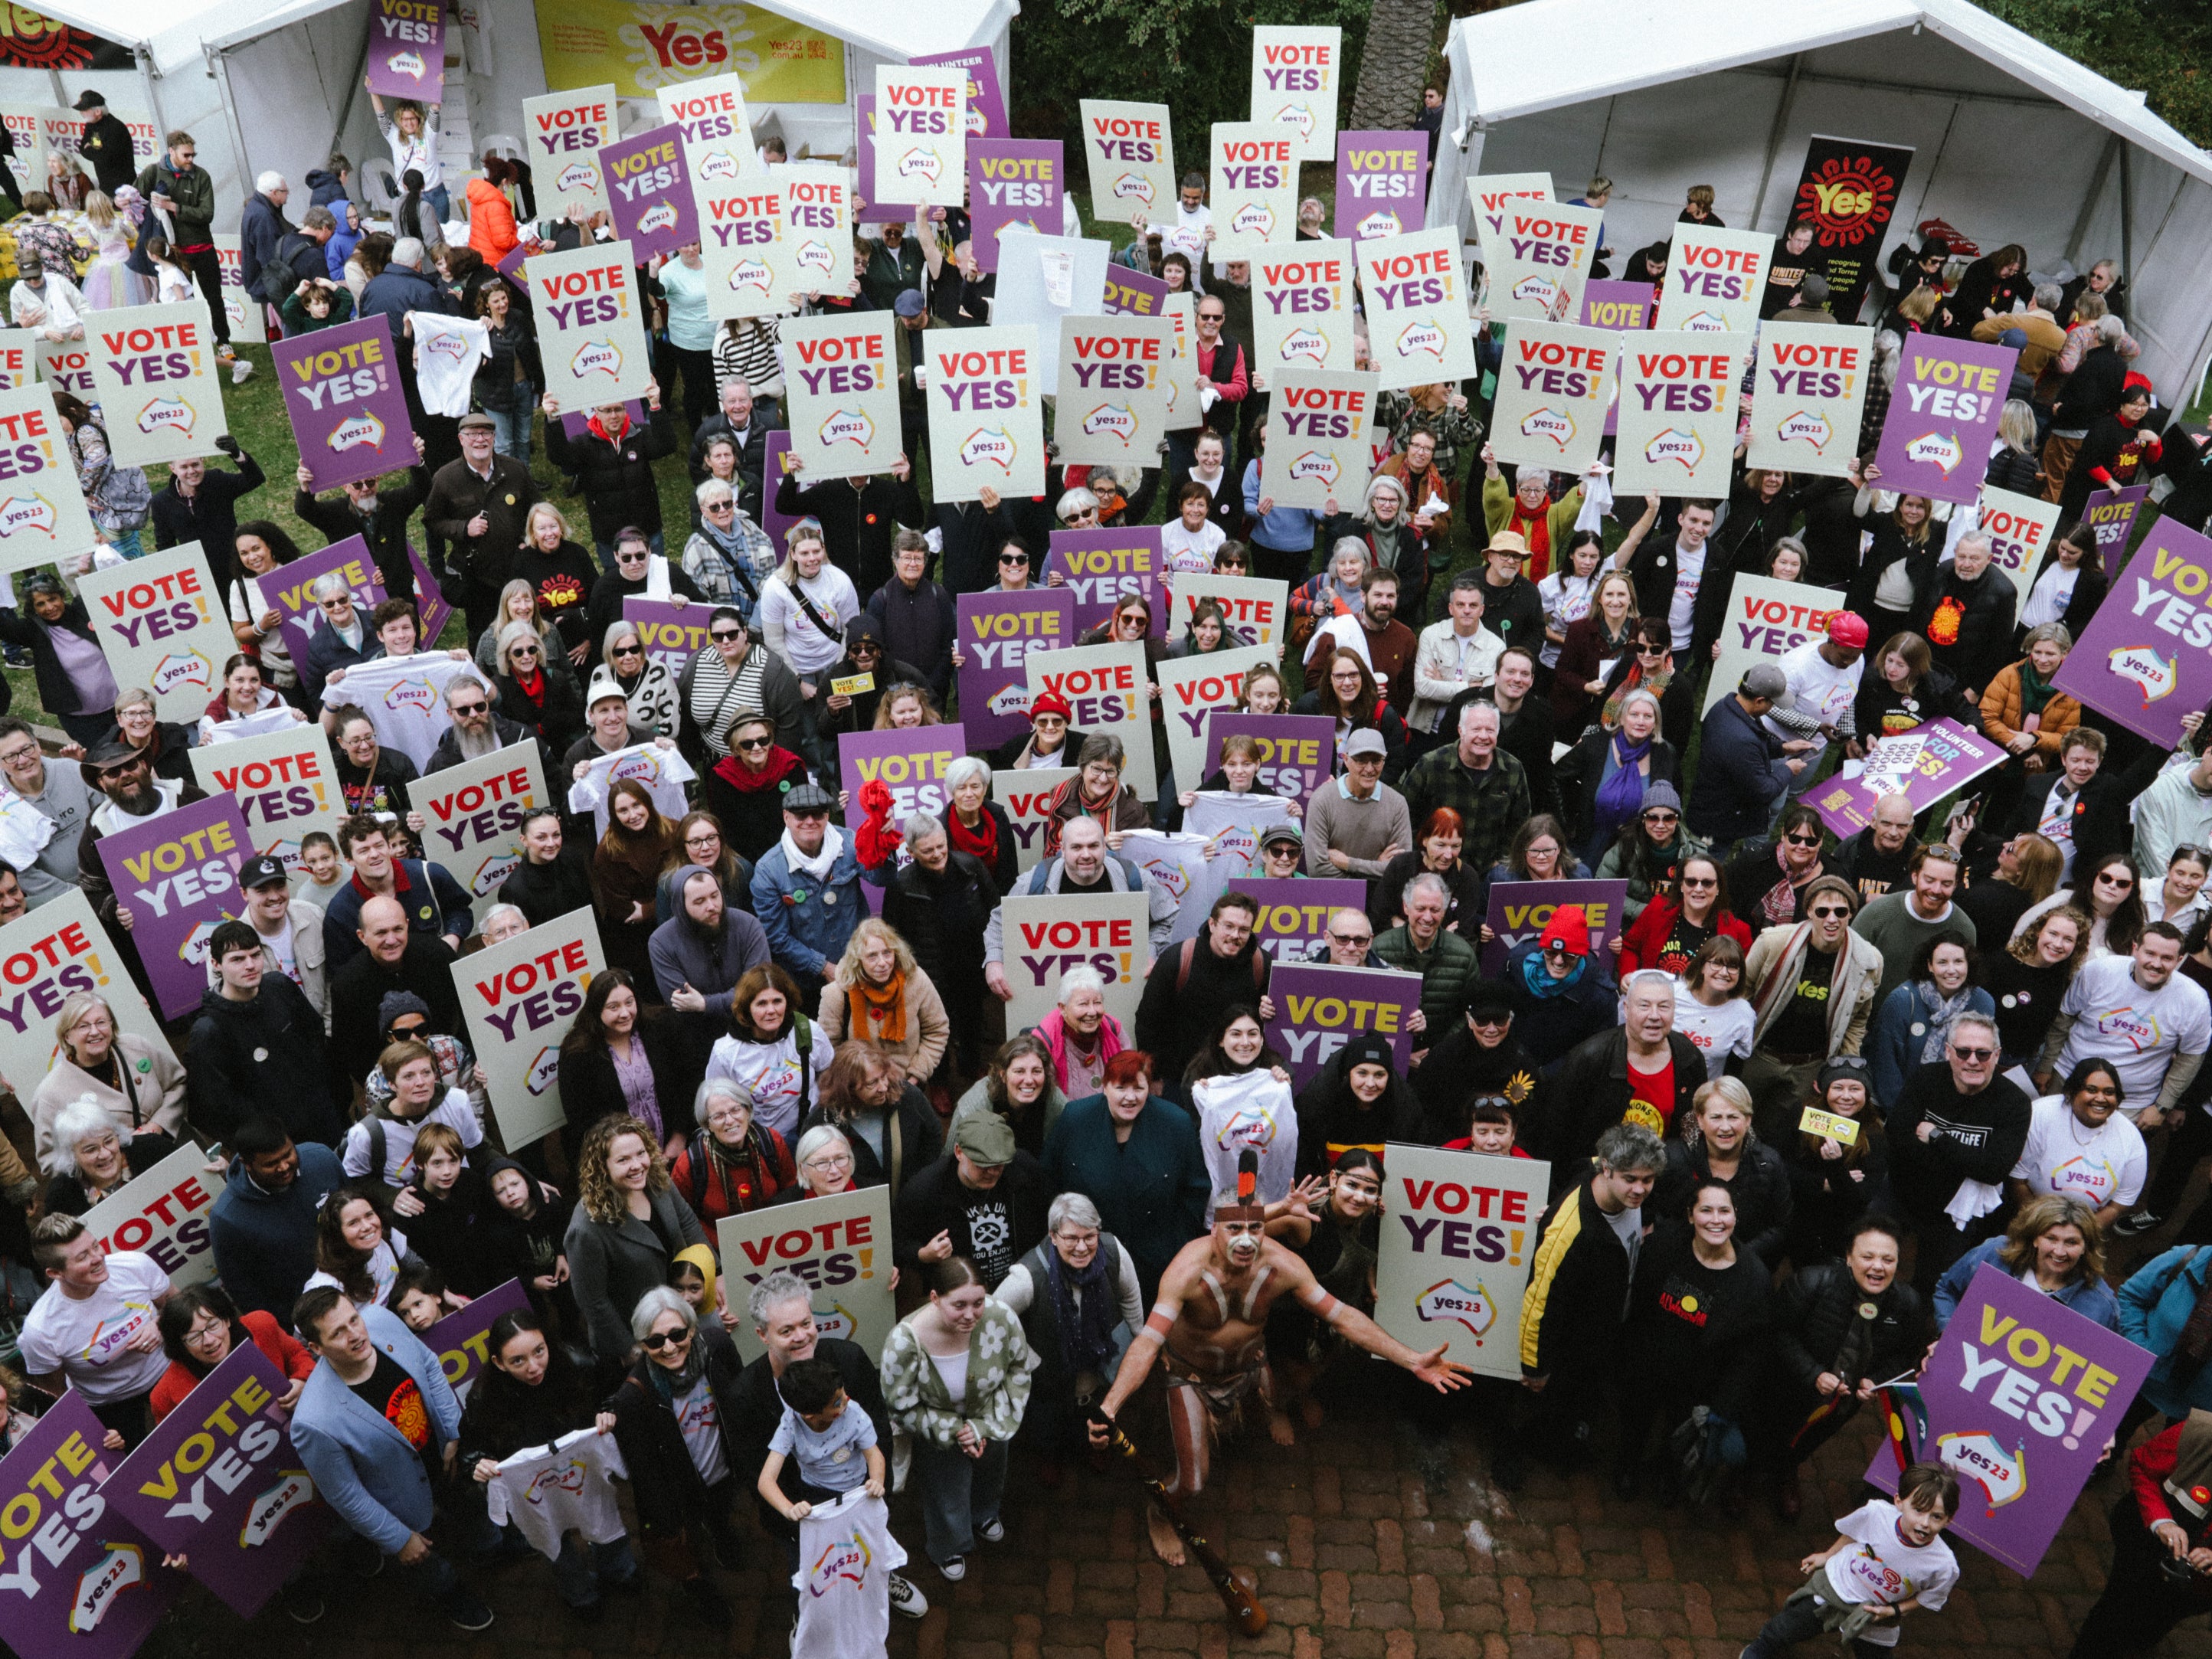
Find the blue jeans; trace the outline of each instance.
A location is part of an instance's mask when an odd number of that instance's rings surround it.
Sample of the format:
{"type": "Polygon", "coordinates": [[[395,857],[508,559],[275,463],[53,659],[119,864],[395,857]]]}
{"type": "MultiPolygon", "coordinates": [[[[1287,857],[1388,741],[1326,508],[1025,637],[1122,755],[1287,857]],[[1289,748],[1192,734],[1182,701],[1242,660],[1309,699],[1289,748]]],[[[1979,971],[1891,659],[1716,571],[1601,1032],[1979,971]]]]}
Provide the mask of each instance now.
{"type": "Polygon", "coordinates": [[[514,403],[508,410],[489,409],[483,411],[495,423],[495,453],[528,463],[531,458],[532,431],[538,388],[526,382],[518,382],[514,389],[514,403]]]}
{"type": "Polygon", "coordinates": [[[442,184],[436,188],[425,191],[423,199],[434,209],[441,223],[449,219],[451,213],[451,198],[449,189],[442,184]]]}
{"type": "Polygon", "coordinates": [[[626,1536],[605,1543],[584,1544],[575,1533],[563,1535],[560,1555],[551,1563],[557,1586],[564,1604],[573,1608],[597,1604],[605,1584],[629,1585],[641,1571],[626,1536]]]}
{"type": "MultiPolygon", "coordinates": [[[[1772,1659],[1792,1647],[1821,1635],[1823,1607],[1826,1597],[1814,1597],[1793,1598],[1770,1620],[1743,1650],[1744,1659],[1772,1659]]],[[[1853,1641],[1852,1649],[1858,1659],[1886,1659],[1896,1651],[1895,1648],[1860,1639],[1853,1641]]],[[[1832,1650],[1833,1643],[1823,1641],[1822,1650],[1832,1650]]]]}
{"type": "Polygon", "coordinates": [[[913,1459],[924,1512],[927,1554],[939,1565],[974,1550],[975,1526],[998,1519],[1008,1464],[1008,1442],[993,1440],[980,1458],[972,1458],[957,1447],[943,1448],[915,1437],[913,1459]]]}

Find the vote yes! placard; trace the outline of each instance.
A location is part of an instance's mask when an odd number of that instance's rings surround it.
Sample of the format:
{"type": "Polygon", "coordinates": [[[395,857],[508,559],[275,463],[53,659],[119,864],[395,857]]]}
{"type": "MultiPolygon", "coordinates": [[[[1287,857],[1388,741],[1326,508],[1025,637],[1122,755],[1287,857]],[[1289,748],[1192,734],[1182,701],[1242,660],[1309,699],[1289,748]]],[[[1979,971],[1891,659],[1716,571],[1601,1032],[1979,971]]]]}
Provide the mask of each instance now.
{"type": "Polygon", "coordinates": [[[960,206],[966,189],[967,74],[955,70],[880,62],[876,66],[873,179],[863,182],[872,203],[884,204],[960,206]]]}
{"type": "Polygon", "coordinates": [[[913,349],[925,360],[924,390],[929,408],[933,495],[939,502],[977,500],[986,488],[1008,498],[1042,495],[1045,483],[1042,392],[1037,373],[1037,331],[1032,325],[937,331],[914,337],[913,349]]]}
{"type": "Polygon", "coordinates": [[[791,451],[810,480],[888,472],[901,453],[895,343],[890,331],[903,325],[891,313],[879,312],[795,318],[781,325],[780,351],[785,374],[791,451]]]}
{"type": "Polygon", "coordinates": [[[601,145],[613,142],[618,132],[617,89],[611,83],[603,83],[523,99],[524,144],[530,155],[539,212],[555,217],[579,204],[596,212],[609,207],[608,195],[599,155],[601,145]]]}
{"type": "Polygon", "coordinates": [[[587,906],[532,927],[526,932],[453,963],[451,969],[466,1024],[468,1040],[488,1078],[489,1099],[509,1151],[553,1133],[566,1121],[557,1085],[561,1043],[581,1008],[590,980],[606,965],[595,917],[587,906]]]}
{"type": "Polygon", "coordinates": [[[1071,710],[1070,726],[1090,735],[1110,734],[1121,739],[1127,756],[1122,781],[1146,801],[1157,798],[1158,786],[1150,708],[1151,681],[1143,643],[1133,641],[1031,653],[1025,660],[1030,699],[1048,690],[1066,699],[1071,710]]]}
{"type": "Polygon", "coordinates": [[[82,577],[78,586],[97,640],[118,685],[145,685],[155,692],[159,718],[168,722],[196,720],[216,692],[219,664],[236,650],[206,558],[195,540],[82,577]]]}
{"type": "Polygon", "coordinates": [[[21,571],[90,550],[99,538],[88,514],[50,387],[33,383],[0,391],[0,574],[21,571]]]}
{"type": "Polygon", "coordinates": [[[594,408],[646,396],[653,383],[633,249],[628,242],[617,241],[529,257],[525,268],[539,328],[548,392],[565,411],[584,413],[594,408]]]}
{"type": "Polygon", "coordinates": [[[205,304],[198,301],[96,312],[88,321],[86,346],[89,348],[91,373],[113,459],[119,465],[137,466],[214,455],[216,438],[228,434],[209,313],[205,304]]]}

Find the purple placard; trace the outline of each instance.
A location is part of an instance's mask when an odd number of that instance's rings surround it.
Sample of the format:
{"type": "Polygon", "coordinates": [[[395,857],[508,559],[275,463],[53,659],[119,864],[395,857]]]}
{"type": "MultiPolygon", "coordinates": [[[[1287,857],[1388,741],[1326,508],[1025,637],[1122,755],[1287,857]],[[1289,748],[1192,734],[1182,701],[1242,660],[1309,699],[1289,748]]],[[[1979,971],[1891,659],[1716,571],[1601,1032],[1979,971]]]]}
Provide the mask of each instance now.
{"type": "Polygon", "coordinates": [[[421,1339],[438,1356],[447,1382],[463,1401],[475,1377],[489,1362],[488,1335],[491,1327],[503,1313],[526,1310],[530,1305],[527,1293],[519,1279],[511,1279],[437,1322],[421,1339]]]}
{"type": "MultiPolygon", "coordinates": [[[[1656,306],[1652,284],[1613,281],[1590,281],[1584,285],[1584,299],[1578,321],[1583,325],[1626,331],[1650,328],[1656,318],[1656,306]]],[[[1615,398],[1608,406],[1604,428],[1605,435],[1616,435],[1619,411],[1617,389],[1615,398]]]]}
{"type": "Polygon", "coordinates": [[[100,842],[100,855],[119,904],[133,913],[130,937],[143,963],[164,1017],[176,1018],[198,1008],[208,987],[206,939],[216,926],[241,910],[236,880],[238,868],[256,853],[252,836],[234,797],[223,794],[183,805],[140,824],[111,833],[100,842]]]}
{"type": "Polygon", "coordinates": [[[2125,560],[2133,527],[2149,492],[2148,484],[2137,484],[2121,489],[2094,490],[2085,500],[2081,519],[2094,528],[2100,563],[2109,580],[2117,578],[2125,560]]]}
{"type": "Polygon", "coordinates": [[[1062,224],[1062,201],[1066,181],[1065,147],[1061,141],[998,139],[979,140],[971,136],[966,147],[972,250],[979,269],[990,273],[998,270],[999,239],[1006,226],[1019,224],[1042,235],[1059,235],[1062,224]]]}
{"type": "Polygon", "coordinates": [[[1976,501],[2018,354],[2016,349],[1923,334],[1906,337],[1876,458],[1882,490],[1924,495],[1935,500],[1970,503],[1976,501]]]}
{"type": "Polygon", "coordinates": [[[699,240],[697,216],[679,127],[671,124],[653,128],[614,143],[601,145],[599,153],[606,185],[615,238],[630,241],[634,255],[640,264],[657,255],[672,255],[679,246],[699,240]]]}
{"type": "Polygon", "coordinates": [[[1864,1479],[1893,1496],[1906,1462],[1940,1462],[1959,1476],[1961,1504],[1949,1530],[2027,1577],[2033,1575],[2157,1357],[1989,1263],[1980,1266],[1916,1380],[1919,1412],[1902,1389],[1891,1395],[1892,1438],[1877,1449],[1864,1479]]]}
{"type": "Polygon", "coordinates": [[[912,813],[924,812],[942,817],[948,807],[943,779],[945,769],[967,751],[963,724],[952,722],[913,728],[840,733],[836,740],[842,787],[852,798],[846,814],[848,824],[857,827],[865,815],[859,797],[867,782],[880,781],[891,790],[893,800],[889,823],[896,829],[912,813]]]}
{"type": "Polygon", "coordinates": [[[11,1530],[0,1565],[0,1639],[21,1656],[70,1656],[70,1659],[128,1659],[150,1634],[187,1582],[185,1575],[162,1566],[160,1549],[98,1493],[113,1468],[100,1449],[106,1431],[82,1395],[72,1389],[31,1427],[0,1463],[0,1511],[9,1516],[11,1530]]]}
{"type": "Polygon", "coordinates": [[[2183,716],[2212,704],[2212,653],[2203,642],[2204,594],[2212,585],[2212,540],[2168,517],[2156,519],[2122,580],[2115,580],[2099,609],[2054,678],[2053,686],[2163,747],[2180,745],[2183,716]]]}
{"type": "MultiPolygon", "coordinates": [[[[963,69],[968,74],[968,138],[971,145],[979,139],[1000,139],[1008,137],[1010,128],[995,58],[988,46],[978,46],[909,58],[910,65],[963,69]]],[[[1058,234],[1056,228],[1048,234],[1058,234]]]]}
{"type": "Polygon", "coordinates": [[[1109,262],[1106,271],[1103,306],[1106,313],[1158,316],[1167,314],[1166,301],[1171,290],[1164,280],[1109,262]]]}
{"type": "MultiPolygon", "coordinates": [[[[264,599],[277,611],[286,645],[295,664],[304,663],[314,631],[324,625],[320,610],[309,594],[315,580],[335,571],[347,580],[363,623],[365,646],[374,639],[367,621],[369,614],[389,596],[363,538],[356,534],[283,566],[281,584],[264,580],[262,589],[264,599]]],[[[416,598],[422,624],[417,645],[427,650],[435,641],[452,612],[422,556],[410,544],[410,556],[416,587],[416,598]]]]}
{"type": "Polygon", "coordinates": [[[1414,974],[1279,961],[1269,974],[1268,994],[1277,1011],[1264,1031],[1269,1046],[1285,1057],[1294,1091],[1302,1090],[1351,1039],[1373,1032],[1390,1040],[1396,1073],[1405,1078],[1413,1041],[1406,1021],[1420,1006],[1421,976],[1414,974]]]}
{"type": "Polygon", "coordinates": [[[872,189],[875,174],[875,98],[872,93],[855,94],[857,149],[857,179],[861,185],[855,194],[856,208],[854,217],[856,223],[911,222],[915,210],[909,204],[878,204],[867,198],[867,191],[872,189]]]}
{"type": "MultiPolygon", "coordinates": [[[[560,416],[565,435],[573,444],[586,436],[592,412],[590,409],[575,411],[564,411],[560,416]]],[[[641,428],[649,424],[650,412],[642,398],[624,400],[623,406],[631,426],[641,428]]]]}
{"type": "Polygon", "coordinates": [[[1279,963],[1305,963],[1316,945],[1324,945],[1328,915],[1342,907],[1364,911],[1367,902],[1367,883],[1358,878],[1243,878],[1232,882],[1234,889],[1252,897],[1260,908],[1254,931],[1261,948],[1279,963]]]}
{"type": "Polygon", "coordinates": [[[388,321],[382,314],[271,343],[274,367],[301,460],[311,473],[311,488],[320,491],[416,465],[414,434],[400,385],[388,321]]]}
{"type": "Polygon", "coordinates": [[[958,674],[959,708],[963,723],[977,745],[990,749],[1029,731],[1026,659],[1030,652],[1071,647],[1075,639],[1075,599],[1067,589],[1036,588],[1008,593],[993,590],[956,595],[957,635],[963,658],[958,674]]]}
{"type": "Polygon", "coordinates": [[[533,253],[541,250],[542,246],[528,240],[520,242],[495,263],[494,269],[499,274],[508,280],[516,289],[526,295],[526,284],[522,270],[527,260],[533,253]]]}
{"type": "Polygon", "coordinates": [[[1334,235],[1357,243],[1423,229],[1428,140],[1425,131],[1340,131],[1337,140],[1334,235]]]}
{"type": "Polygon", "coordinates": [[[775,505],[779,483],[785,475],[784,459],[791,451],[791,438],[787,428],[778,427],[769,431],[763,453],[763,489],[761,527],[779,549],[784,547],[787,531],[800,520],[804,514],[781,513],[775,505]]]}
{"type": "MultiPolygon", "coordinates": [[[[1913,769],[1905,775],[1903,790],[1916,813],[1964,787],[1974,778],[2003,763],[2007,750],[1947,718],[1922,725],[1905,735],[1925,739],[1913,769]]],[[[1866,773],[1847,781],[1839,774],[1815,786],[1806,796],[1838,839],[1846,839],[1873,823],[1875,807],[1882,793],[1895,793],[1869,786],[1866,773]]],[[[2069,661],[2083,653],[2079,642],[2069,661]]]]}
{"type": "Polygon", "coordinates": [[[1297,801],[1304,811],[1318,789],[1334,776],[1335,720],[1325,715],[1262,715],[1219,708],[1210,714],[1206,734],[1206,754],[1218,757],[1222,740],[1231,736],[1250,736],[1260,741],[1263,756],[1255,787],[1297,801]]]}
{"type": "Polygon", "coordinates": [[[332,1519],[288,1436],[291,1412],[276,1403],[293,1385],[254,1344],[238,1345],[131,1452],[103,1489],[117,1508],[167,1553],[187,1556],[190,1572],[239,1615],[252,1618],[320,1542],[332,1519]]]}
{"type": "Polygon", "coordinates": [[[1503,970],[1510,950],[1540,936],[1559,905],[1583,905],[1590,926],[1590,960],[1609,976],[1613,971],[1612,944],[1625,930],[1626,881],[1590,879],[1532,882],[1499,882],[1489,887],[1486,923],[1495,938],[1480,947],[1482,972],[1493,978],[1503,970]]]}
{"type": "Polygon", "coordinates": [[[682,605],[632,596],[623,599],[622,619],[637,626],[648,658],[661,664],[672,676],[678,674],[690,659],[708,645],[707,631],[713,605],[693,603],[682,605]]]}
{"type": "Polygon", "coordinates": [[[1117,600],[1130,593],[1142,593],[1151,604],[1153,636],[1166,637],[1167,606],[1159,578],[1163,551],[1158,526],[1086,530],[1055,530],[1050,532],[1050,545],[1041,574],[1048,585],[1058,576],[1076,599],[1076,625],[1079,635],[1107,622],[1117,600]]]}
{"type": "Polygon", "coordinates": [[[368,20],[369,40],[366,61],[367,88],[385,99],[411,100],[428,106],[441,103],[445,52],[443,0],[374,0],[368,20]]]}

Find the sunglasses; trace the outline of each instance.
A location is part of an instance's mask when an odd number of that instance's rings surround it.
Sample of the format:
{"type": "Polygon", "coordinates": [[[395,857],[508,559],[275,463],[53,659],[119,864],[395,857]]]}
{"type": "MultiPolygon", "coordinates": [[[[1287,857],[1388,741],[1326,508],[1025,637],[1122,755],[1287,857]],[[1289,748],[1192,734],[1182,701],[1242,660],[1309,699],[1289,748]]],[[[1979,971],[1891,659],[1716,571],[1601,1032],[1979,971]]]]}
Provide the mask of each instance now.
{"type": "Polygon", "coordinates": [[[1993,1048],[1984,1047],[1963,1048],[1953,1047],[1950,1051],[1954,1057],[1968,1061],[1984,1061],[1994,1058],[1997,1051],[1993,1048]]]}
{"type": "Polygon", "coordinates": [[[1510,1013],[1473,1013],[1468,1016],[1470,1024],[1476,1028],[1501,1028],[1510,1024],[1511,1017],[1510,1013]]]}
{"type": "Polygon", "coordinates": [[[1807,835],[1797,833],[1790,833],[1784,836],[1784,840],[1790,845],[1816,847],[1821,844],[1822,837],[1818,834],[1807,835]]]}
{"type": "Polygon", "coordinates": [[[1662,646],[1638,645],[1638,654],[1642,657],[1656,658],[1665,655],[1670,647],[1662,646]]]}
{"type": "Polygon", "coordinates": [[[534,646],[519,645],[511,648],[509,653],[510,658],[536,657],[540,654],[538,647],[534,646]]]}
{"type": "Polygon", "coordinates": [[[704,510],[710,513],[727,513],[734,511],[734,502],[726,500],[707,502],[704,510]]]}
{"type": "Polygon", "coordinates": [[[1717,878],[1692,878],[1685,877],[1680,878],[1680,885],[1686,889],[1706,889],[1717,887],[1717,878]]]}
{"type": "Polygon", "coordinates": [[[649,549],[625,548],[617,550],[617,562],[624,563],[644,562],[649,558],[649,549]]]}
{"type": "Polygon", "coordinates": [[[1030,562],[1026,555],[1016,553],[1002,553],[997,562],[1001,565],[1016,565],[1026,567],[1030,562]]]}
{"type": "Polygon", "coordinates": [[[2124,889],[2131,888],[2134,884],[2134,878],[2123,873],[2100,872],[2096,878],[2099,884],[2112,885],[2124,889]]]}
{"type": "Polygon", "coordinates": [[[1830,906],[1815,908],[1808,912],[1809,916],[1819,919],[1835,919],[1846,917],[1850,914],[1848,907],[1830,906]]]}
{"type": "Polygon", "coordinates": [[[672,1332],[648,1334],[641,1339],[641,1346],[648,1350],[656,1351],[672,1347],[681,1347],[689,1344],[692,1338],[692,1332],[688,1329],[680,1329],[672,1332]]]}
{"type": "Polygon", "coordinates": [[[1645,823],[1674,823],[1680,821],[1680,814],[1673,811],[1665,809],[1656,809],[1644,812],[1642,816],[1645,823]]]}
{"type": "Polygon", "coordinates": [[[643,654],[642,647],[638,645],[614,647],[611,653],[613,657],[639,656],[643,654]]]}
{"type": "Polygon", "coordinates": [[[741,629],[736,630],[710,630],[710,638],[717,643],[729,643],[744,637],[744,631],[741,629]]]}
{"type": "Polygon", "coordinates": [[[1371,943],[1372,935],[1368,933],[1348,935],[1330,931],[1329,939],[1338,943],[1346,945],[1366,945],[1371,943]]]}
{"type": "MultiPolygon", "coordinates": [[[[449,712],[457,716],[465,716],[478,714],[485,712],[489,704],[480,701],[463,705],[449,705],[449,712]]],[[[349,739],[349,744],[356,740],[349,739]]]]}
{"type": "Polygon", "coordinates": [[[767,750],[773,746],[773,738],[739,738],[734,747],[743,750],[767,750]]]}

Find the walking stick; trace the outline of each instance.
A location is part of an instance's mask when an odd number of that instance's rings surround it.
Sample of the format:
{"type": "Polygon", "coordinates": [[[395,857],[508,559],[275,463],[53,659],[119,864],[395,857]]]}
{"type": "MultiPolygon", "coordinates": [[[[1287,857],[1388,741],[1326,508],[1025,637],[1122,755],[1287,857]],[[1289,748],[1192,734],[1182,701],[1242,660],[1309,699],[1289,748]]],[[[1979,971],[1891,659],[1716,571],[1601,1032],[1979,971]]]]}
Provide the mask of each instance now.
{"type": "Polygon", "coordinates": [[[1172,1492],[1152,1468],[1133,1440],[1114,1419],[1095,1412],[1091,1422],[1106,1428],[1111,1449],[1132,1463],[1138,1478],[1212,1583],[1231,1619],[1243,1634],[1256,1637],[1268,1626],[1268,1614],[1257,1596],[1256,1579],[1247,1569],[1233,1567],[1189,1524],[1172,1492]]]}

